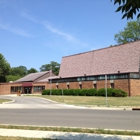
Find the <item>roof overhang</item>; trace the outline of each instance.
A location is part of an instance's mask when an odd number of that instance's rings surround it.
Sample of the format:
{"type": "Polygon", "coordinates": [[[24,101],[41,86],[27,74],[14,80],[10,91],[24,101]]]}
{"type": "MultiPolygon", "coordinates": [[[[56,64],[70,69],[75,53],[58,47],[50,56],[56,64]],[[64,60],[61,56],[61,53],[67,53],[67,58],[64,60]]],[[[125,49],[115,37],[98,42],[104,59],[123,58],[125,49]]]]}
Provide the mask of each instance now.
{"type": "Polygon", "coordinates": [[[33,86],[32,83],[26,82],[22,84],[22,87],[32,87],[33,86]]]}

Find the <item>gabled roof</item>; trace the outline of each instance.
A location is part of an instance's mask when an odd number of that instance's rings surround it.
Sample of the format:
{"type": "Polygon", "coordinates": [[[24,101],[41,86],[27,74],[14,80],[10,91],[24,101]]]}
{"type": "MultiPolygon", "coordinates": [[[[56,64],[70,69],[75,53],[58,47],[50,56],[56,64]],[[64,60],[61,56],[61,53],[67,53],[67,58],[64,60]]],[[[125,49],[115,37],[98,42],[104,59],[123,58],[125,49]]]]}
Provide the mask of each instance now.
{"type": "Polygon", "coordinates": [[[48,71],[44,71],[46,72],[40,72],[28,74],[28,75],[24,77],[19,79],[20,80],[14,81],[17,82],[33,82],[37,79],[43,76],[48,73],[50,72],[48,71]]]}
{"type": "Polygon", "coordinates": [[[62,60],[60,69],[59,76],[63,78],[66,77],[72,77],[88,75],[94,75],[113,74],[118,73],[118,71],[121,73],[133,72],[137,72],[139,71],[139,67],[140,49],[140,41],[137,41],[126,44],[118,45],[117,46],[109,47],[97,50],[87,52],[69,56],[63,57],[62,60]]]}
{"type": "Polygon", "coordinates": [[[39,82],[49,82],[49,79],[56,79],[61,77],[57,76],[51,76],[53,77],[49,77],[38,81],[39,82]]]}

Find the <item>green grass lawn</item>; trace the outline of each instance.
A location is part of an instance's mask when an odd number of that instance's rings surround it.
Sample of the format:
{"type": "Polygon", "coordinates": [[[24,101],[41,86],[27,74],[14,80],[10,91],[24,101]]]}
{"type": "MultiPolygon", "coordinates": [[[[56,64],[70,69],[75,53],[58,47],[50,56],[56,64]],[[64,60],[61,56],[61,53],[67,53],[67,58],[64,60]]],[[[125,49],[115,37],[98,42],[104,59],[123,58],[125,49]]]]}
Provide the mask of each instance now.
{"type": "MultiPolygon", "coordinates": [[[[34,95],[40,97],[41,97],[55,101],[68,104],[78,105],[91,106],[96,106],[94,105],[101,106],[106,106],[106,97],[89,96],[58,96],[50,95],[52,96],[46,95],[34,95]]],[[[140,96],[137,96],[133,97],[107,97],[108,106],[125,106],[140,107],[140,96]]]]}
{"type": "MultiPolygon", "coordinates": [[[[99,134],[103,134],[118,135],[123,135],[136,136],[140,136],[140,131],[127,131],[123,130],[125,131],[121,130],[120,131],[118,130],[107,130],[99,128],[95,129],[81,128],[74,128],[58,127],[47,127],[31,126],[22,126],[6,125],[0,125],[0,128],[10,129],[14,129],[29,130],[35,130],[48,131],[63,132],[71,132],[84,133],[99,134]]],[[[29,140],[25,138],[22,138],[24,139],[20,139],[23,140],[29,140]]],[[[39,139],[42,140],[50,140],[48,139],[39,139]]],[[[14,140],[20,140],[18,139],[11,139],[14,140]]],[[[40,140],[38,139],[32,139],[35,140],[40,140]]],[[[10,139],[5,139],[8,140],[12,140],[10,139]]]]}
{"type": "MultiPolygon", "coordinates": [[[[24,137],[10,137],[10,136],[0,136],[0,140],[52,140],[52,139],[48,139],[48,138],[24,138],[24,137]]],[[[55,140],[53,139],[53,140],[55,140]]]]}
{"type": "Polygon", "coordinates": [[[0,99],[0,104],[3,104],[1,103],[10,101],[12,100],[4,99],[0,99]]]}

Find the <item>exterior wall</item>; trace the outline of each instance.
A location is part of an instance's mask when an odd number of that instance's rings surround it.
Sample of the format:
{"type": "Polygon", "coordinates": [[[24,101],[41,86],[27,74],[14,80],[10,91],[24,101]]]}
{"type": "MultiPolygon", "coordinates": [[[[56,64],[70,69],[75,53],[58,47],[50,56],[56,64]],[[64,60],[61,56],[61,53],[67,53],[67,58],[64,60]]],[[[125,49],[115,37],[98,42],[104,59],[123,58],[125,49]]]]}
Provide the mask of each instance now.
{"type": "Polygon", "coordinates": [[[21,87],[22,83],[10,83],[9,86],[10,84],[9,90],[10,94],[17,94],[17,92],[13,92],[11,91],[11,87],[21,87]]]}
{"type": "MultiPolygon", "coordinates": [[[[21,87],[22,88],[22,92],[23,91],[23,87],[20,86],[22,86],[23,83],[0,83],[0,95],[2,95],[6,94],[4,95],[9,94],[17,94],[17,92],[13,92],[11,91],[11,87],[21,87]]],[[[39,82],[37,83],[33,83],[32,92],[33,94],[34,92],[33,91],[33,87],[36,86],[45,86],[45,89],[49,89],[48,85],[49,84],[45,82],[41,83],[39,82]]]]}
{"type": "Polygon", "coordinates": [[[121,89],[125,91],[128,95],[129,96],[130,95],[129,90],[129,83],[128,79],[123,79],[125,80],[114,80],[114,88],[117,89],[121,89]]]}
{"type": "MultiPolygon", "coordinates": [[[[129,95],[129,84],[128,79],[123,79],[119,80],[114,80],[114,88],[119,89],[121,89],[128,93],[128,97],[129,95]]],[[[94,84],[93,81],[85,81],[80,83],[82,84],[82,89],[89,88],[94,88],[94,84]]],[[[72,89],[79,89],[79,82],[69,82],[69,88],[72,89]]],[[[96,84],[97,89],[104,88],[105,88],[105,80],[101,80],[103,81],[97,81],[96,84]]],[[[67,83],[59,83],[58,86],[59,89],[67,89],[67,83]]],[[[50,87],[50,84],[48,85],[48,89],[53,88],[51,89],[56,89],[57,85],[56,87],[56,83],[52,83],[50,87]]],[[[111,84],[109,79],[107,82],[107,87],[110,88],[111,88],[111,84]]],[[[140,80],[139,82],[139,89],[140,87],[140,80]]]]}
{"type": "MultiPolygon", "coordinates": [[[[133,96],[140,95],[140,79],[130,79],[130,89],[129,88],[129,80],[127,79],[122,79],[124,80],[120,79],[122,80],[114,80],[114,88],[119,89],[121,89],[127,92],[128,94],[128,96],[133,96]],[[130,90],[130,94],[129,91],[129,89],[130,90]]],[[[21,87],[22,83],[0,83],[0,95],[9,94],[17,94],[17,92],[11,92],[11,87],[21,87]]],[[[45,82],[34,82],[33,85],[32,89],[32,93],[34,93],[33,91],[33,87],[36,86],[45,86],[45,89],[51,89],[49,88],[55,89],[57,88],[57,84],[55,83],[50,83],[52,84],[45,82]]],[[[83,81],[85,82],[81,82],[82,86],[82,89],[89,88],[94,88],[94,84],[93,81],[83,81]]],[[[69,82],[69,88],[72,89],[79,89],[79,82],[69,82]]],[[[97,81],[96,84],[97,89],[104,88],[105,86],[105,81],[103,80],[101,81],[97,81]]],[[[67,88],[67,83],[59,83],[58,85],[58,89],[67,89],[68,87],[67,88]]],[[[108,80],[107,83],[107,87],[110,88],[110,80],[108,80]]]]}
{"type": "Polygon", "coordinates": [[[10,94],[10,84],[8,83],[0,83],[0,95],[10,94]]]}
{"type": "Polygon", "coordinates": [[[131,95],[132,96],[140,95],[140,79],[131,79],[130,81],[131,89],[130,87],[131,95]]]}
{"type": "Polygon", "coordinates": [[[34,87],[37,86],[45,86],[45,89],[48,89],[48,83],[46,82],[35,82],[34,84],[33,82],[32,93],[41,93],[43,91],[40,91],[34,92],[34,87]]]}

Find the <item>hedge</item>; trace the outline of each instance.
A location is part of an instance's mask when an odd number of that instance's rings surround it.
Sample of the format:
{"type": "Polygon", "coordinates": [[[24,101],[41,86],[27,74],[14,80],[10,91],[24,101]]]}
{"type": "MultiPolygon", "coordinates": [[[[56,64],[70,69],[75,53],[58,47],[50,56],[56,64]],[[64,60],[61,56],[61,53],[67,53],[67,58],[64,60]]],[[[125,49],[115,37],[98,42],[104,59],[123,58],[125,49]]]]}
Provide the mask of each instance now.
{"type": "MultiPolygon", "coordinates": [[[[97,90],[93,88],[94,89],[52,89],[51,91],[51,95],[59,95],[74,96],[106,96],[106,89],[104,88],[100,88],[102,89],[97,90]]],[[[128,94],[124,91],[120,89],[107,88],[107,96],[110,97],[126,97],[127,95],[128,94]]],[[[42,95],[50,95],[50,89],[46,89],[48,90],[43,90],[42,93],[42,95]]]]}

